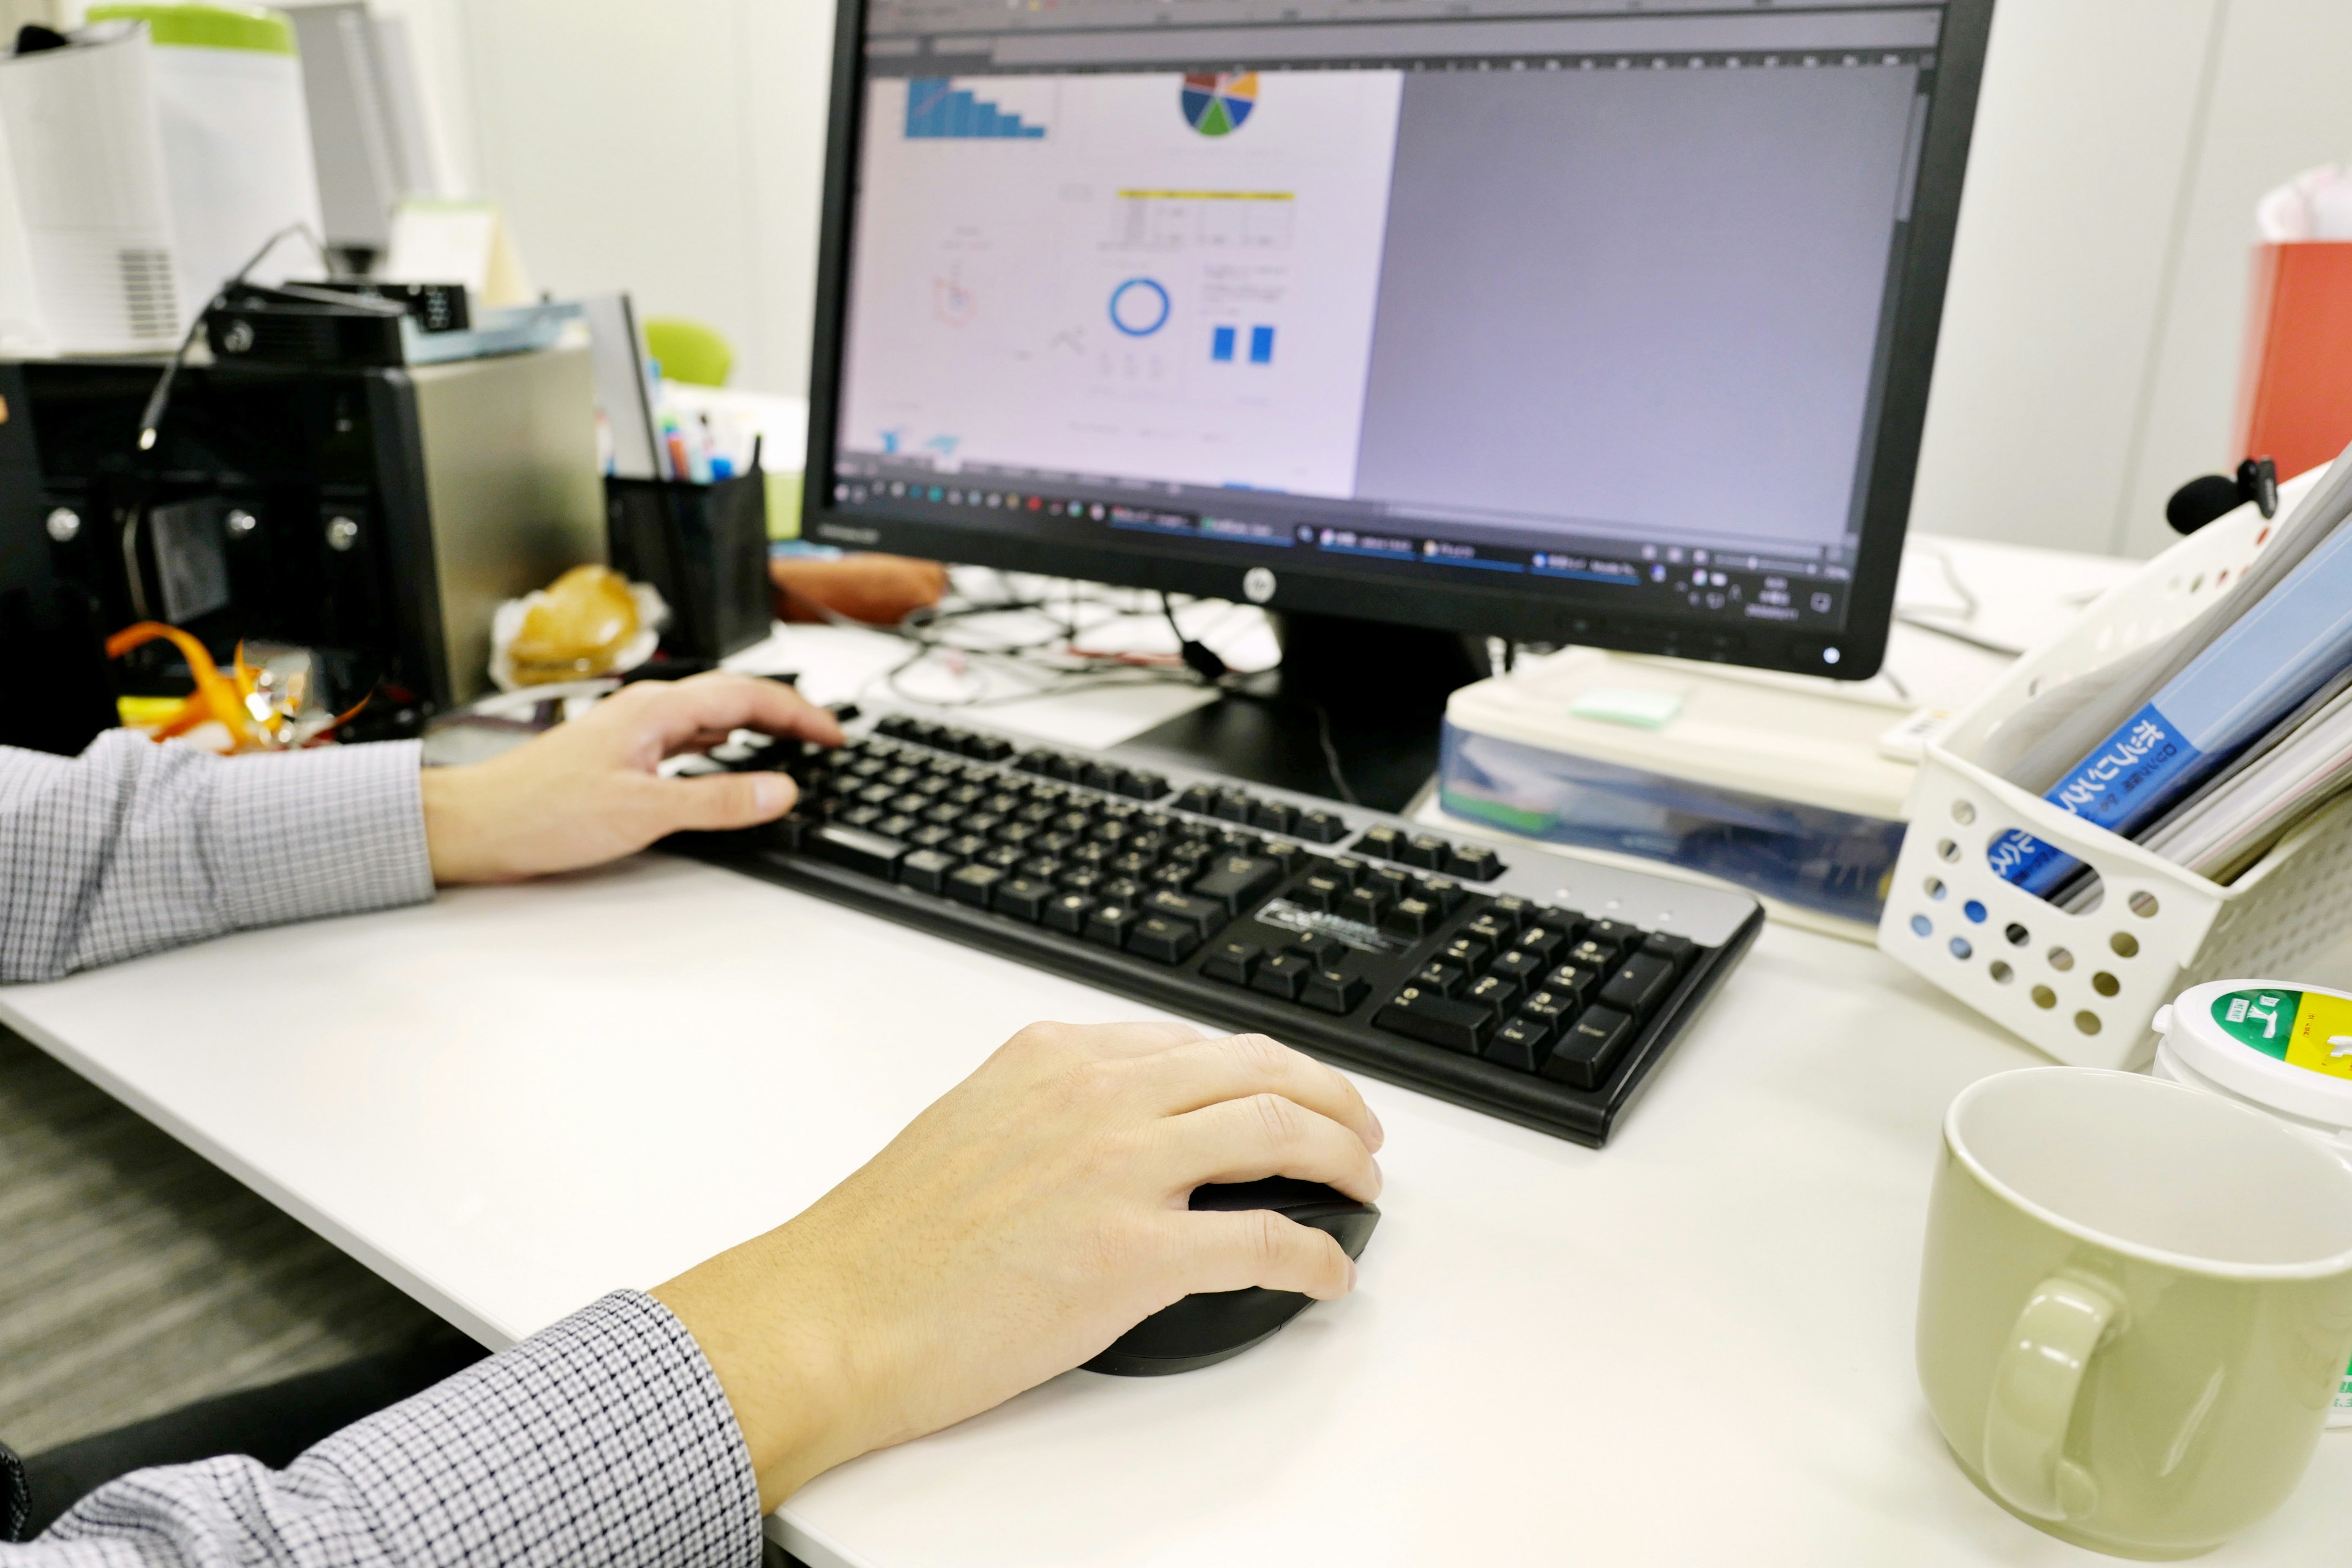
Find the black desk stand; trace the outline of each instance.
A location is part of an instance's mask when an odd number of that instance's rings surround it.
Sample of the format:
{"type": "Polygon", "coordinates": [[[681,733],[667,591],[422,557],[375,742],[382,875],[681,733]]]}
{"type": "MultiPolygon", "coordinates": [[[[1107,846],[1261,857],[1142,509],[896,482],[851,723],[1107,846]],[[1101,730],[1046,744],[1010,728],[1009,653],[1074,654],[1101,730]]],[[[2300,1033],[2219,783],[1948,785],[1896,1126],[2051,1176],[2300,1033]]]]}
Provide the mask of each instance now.
{"type": "Polygon", "coordinates": [[[1325,616],[1279,613],[1272,616],[1284,658],[1276,672],[1239,683],[1217,700],[1145,731],[1118,749],[1139,754],[1157,753],[1273,787],[1340,799],[1350,790],[1358,803],[1379,811],[1400,812],[1435,771],[1445,701],[1453,690],[1487,675],[1483,637],[1325,616]]]}

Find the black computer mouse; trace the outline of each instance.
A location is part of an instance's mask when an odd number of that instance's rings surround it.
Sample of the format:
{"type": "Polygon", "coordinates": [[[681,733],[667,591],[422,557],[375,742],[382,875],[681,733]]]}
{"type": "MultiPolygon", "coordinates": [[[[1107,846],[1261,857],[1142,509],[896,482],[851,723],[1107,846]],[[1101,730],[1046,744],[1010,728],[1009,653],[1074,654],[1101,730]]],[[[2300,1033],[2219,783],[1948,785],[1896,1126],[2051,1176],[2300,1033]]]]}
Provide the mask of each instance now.
{"type": "MultiPolygon", "coordinates": [[[[1141,1321],[1084,1366],[1088,1371],[1124,1376],[1150,1376],[1187,1372],[1224,1361],[1267,1339],[1299,1313],[1314,1299],[1300,1293],[1249,1287],[1240,1290],[1189,1295],[1141,1321]]],[[[1333,1237],[1351,1259],[1359,1258],[1378,1223],[1381,1210],[1319,1184],[1278,1177],[1252,1183],[1202,1185],[1192,1192],[1189,1206],[1195,1210],[1239,1211],[1267,1208],[1333,1237]]]]}

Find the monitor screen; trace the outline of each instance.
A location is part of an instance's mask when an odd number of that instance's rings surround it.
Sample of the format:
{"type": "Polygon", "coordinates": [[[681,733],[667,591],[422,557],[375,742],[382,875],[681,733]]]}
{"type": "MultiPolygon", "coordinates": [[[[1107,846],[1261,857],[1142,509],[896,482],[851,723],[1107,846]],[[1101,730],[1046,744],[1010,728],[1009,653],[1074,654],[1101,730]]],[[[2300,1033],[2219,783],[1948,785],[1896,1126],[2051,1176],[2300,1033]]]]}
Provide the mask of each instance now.
{"type": "Polygon", "coordinates": [[[841,82],[815,391],[816,537],[1227,593],[1238,578],[1304,607],[1864,675],[1883,643],[1988,5],[1570,0],[853,0],[841,82]]]}

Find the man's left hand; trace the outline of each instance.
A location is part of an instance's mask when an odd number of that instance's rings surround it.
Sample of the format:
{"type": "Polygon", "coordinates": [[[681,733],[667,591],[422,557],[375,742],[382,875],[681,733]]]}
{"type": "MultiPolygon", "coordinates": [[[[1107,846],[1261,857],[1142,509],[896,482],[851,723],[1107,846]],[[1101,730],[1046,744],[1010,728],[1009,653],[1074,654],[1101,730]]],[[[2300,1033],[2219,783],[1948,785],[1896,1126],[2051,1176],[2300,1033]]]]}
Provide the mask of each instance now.
{"type": "Polygon", "coordinates": [[[715,672],[676,683],[639,681],[598,702],[588,713],[488,763],[425,771],[422,781],[425,820],[433,873],[438,884],[504,881],[593,866],[635,852],[674,831],[739,829],[772,820],[792,809],[798,791],[791,777],[770,770],[664,779],[656,769],[665,758],[720,744],[737,728],[837,746],[845,737],[835,718],[782,684],[752,677],[715,672]]]}

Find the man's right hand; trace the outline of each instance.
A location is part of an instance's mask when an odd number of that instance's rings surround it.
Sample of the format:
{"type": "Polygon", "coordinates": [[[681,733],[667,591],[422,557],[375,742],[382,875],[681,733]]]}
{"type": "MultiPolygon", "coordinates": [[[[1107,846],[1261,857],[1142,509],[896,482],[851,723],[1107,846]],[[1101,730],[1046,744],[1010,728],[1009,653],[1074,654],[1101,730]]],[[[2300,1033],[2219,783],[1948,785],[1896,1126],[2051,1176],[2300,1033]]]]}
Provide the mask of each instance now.
{"type": "Polygon", "coordinates": [[[1353,1289],[1355,1267],[1329,1237],[1272,1214],[1191,1212],[1186,1204],[1194,1186],[1286,1175],[1326,1184],[1364,1202],[1379,1195],[1381,1127],[1352,1085],[1336,1070],[1260,1036],[1205,1039],[1181,1025],[1037,1026],[1023,1030],[857,1172],[792,1222],[692,1269],[652,1292],[692,1331],[723,1385],[748,1442],[765,1510],[832,1465],[950,1426],[1091,1358],[1136,1322],[1188,1294],[1258,1286],[1332,1300],[1353,1289]]]}

